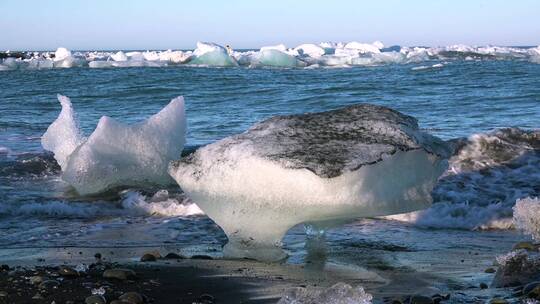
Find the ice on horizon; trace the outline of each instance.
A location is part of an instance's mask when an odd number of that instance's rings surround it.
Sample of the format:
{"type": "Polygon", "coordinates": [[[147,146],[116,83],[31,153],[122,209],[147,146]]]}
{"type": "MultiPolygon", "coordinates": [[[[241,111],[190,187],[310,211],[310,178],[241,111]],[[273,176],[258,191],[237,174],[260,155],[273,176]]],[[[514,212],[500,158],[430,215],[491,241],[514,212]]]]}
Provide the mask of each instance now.
{"type": "Polygon", "coordinates": [[[168,171],[192,200],[225,231],[230,241],[224,248],[225,256],[240,258],[245,257],[263,260],[277,260],[285,257],[279,245],[284,234],[292,227],[301,223],[309,223],[321,228],[336,225],[353,219],[401,213],[427,208],[431,202],[430,193],[438,178],[446,169],[446,159],[450,154],[449,147],[441,140],[419,130],[416,119],[381,106],[360,104],[333,111],[298,115],[277,116],[256,124],[244,133],[232,136],[200,148],[194,153],[173,163],[168,171]]]}
{"type": "Polygon", "coordinates": [[[87,195],[99,193],[120,186],[152,184],[167,184],[171,182],[171,178],[167,173],[167,167],[169,162],[179,157],[184,146],[185,142],[186,123],[183,97],[178,97],[174,99],[158,113],[152,116],[143,122],[133,125],[126,125],[106,116],[101,117],[96,128],[89,137],[84,138],[79,128],[76,116],[69,98],[58,94],[62,109],[58,117],[49,127],[43,135],[41,140],[43,148],[54,153],[54,157],[62,168],[62,179],[74,187],[77,192],[82,195],[87,195]]]}
{"type": "MultiPolygon", "coordinates": [[[[0,71],[22,69],[42,69],[80,67],[100,68],[123,67],[152,67],[181,66],[185,65],[199,67],[252,67],[305,68],[367,66],[390,64],[405,64],[418,63],[435,60],[439,61],[458,60],[526,60],[532,63],[540,63],[540,46],[534,47],[479,46],[457,45],[434,47],[419,47],[397,46],[385,47],[383,43],[379,41],[368,43],[354,41],[350,42],[338,42],[306,43],[290,48],[282,44],[262,47],[258,50],[244,50],[240,51],[211,42],[197,42],[197,47],[193,50],[135,51],[128,52],[118,51],[113,52],[101,51],[73,52],[60,46],[55,52],[24,52],[25,58],[10,58],[0,59],[0,71]]],[[[10,55],[9,51],[3,54],[10,55]]]]}

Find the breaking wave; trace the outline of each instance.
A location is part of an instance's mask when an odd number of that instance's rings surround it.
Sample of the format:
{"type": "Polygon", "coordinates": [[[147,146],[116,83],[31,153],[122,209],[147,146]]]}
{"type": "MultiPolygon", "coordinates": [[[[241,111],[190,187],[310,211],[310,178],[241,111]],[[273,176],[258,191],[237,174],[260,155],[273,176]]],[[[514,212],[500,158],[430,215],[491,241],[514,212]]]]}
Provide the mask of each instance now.
{"type": "Polygon", "coordinates": [[[519,200],[540,195],[540,130],[533,130],[529,131],[516,128],[506,128],[487,133],[475,134],[466,139],[459,139],[451,141],[455,148],[455,152],[449,162],[449,169],[440,179],[432,194],[434,201],[433,205],[429,209],[410,213],[386,217],[388,219],[410,222],[420,226],[442,228],[486,229],[495,228],[504,229],[513,228],[513,208],[519,200]]]}

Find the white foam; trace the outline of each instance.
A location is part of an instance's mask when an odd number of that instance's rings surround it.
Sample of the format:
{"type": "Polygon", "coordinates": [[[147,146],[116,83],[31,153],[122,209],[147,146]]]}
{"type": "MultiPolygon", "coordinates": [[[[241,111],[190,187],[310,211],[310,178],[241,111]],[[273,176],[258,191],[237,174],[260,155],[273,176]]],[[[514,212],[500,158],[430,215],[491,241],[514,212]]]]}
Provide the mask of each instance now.
{"type": "Polygon", "coordinates": [[[540,131],[526,131],[518,129],[502,129],[491,132],[471,135],[463,144],[449,162],[449,168],[441,178],[433,191],[434,204],[428,209],[412,213],[385,217],[389,219],[409,222],[423,227],[471,229],[508,229],[513,228],[516,221],[526,229],[533,229],[534,225],[528,223],[527,214],[532,216],[536,213],[535,200],[531,197],[538,196],[538,190],[534,186],[540,184],[540,157],[537,149],[540,145],[540,131]]]}
{"type": "Polygon", "coordinates": [[[141,123],[129,126],[121,123],[109,117],[103,116],[92,134],[85,140],[81,139],[71,105],[68,98],[59,98],[62,104],[63,109],[58,118],[45,133],[42,140],[42,144],[45,149],[52,151],[62,168],[62,179],[74,187],[78,193],[84,195],[98,193],[119,186],[146,184],[150,183],[165,184],[170,183],[170,178],[167,173],[167,166],[170,161],[179,157],[185,142],[185,124],[184,102],[182,96],[174,99],[158,113],[141,123]]]}
{"type": "Polygon", "coordinates": [[[205,214],[196,204],[190,202],[189,199],[184,198],[179,200],[178,197],[170,197],[167,190],[161,190],[155,193],[153,197],[149,198],[136,191],[130,190],[132,191],[126,191],[121,195],[123,196],[122,203],[122,207],[130,211],[130,213],[137,215],[148,215],[171,216],[188,216],[205,214]]]}
{"type": "Polygon", "coordinates": [[[517,228],[521,229],[526,233],[531,235],[535,240],[540,241],[540,198],[534,198],[528,197],[523,199],[519,199],[513,209],[514,211],[513,220],[517,228]]]}

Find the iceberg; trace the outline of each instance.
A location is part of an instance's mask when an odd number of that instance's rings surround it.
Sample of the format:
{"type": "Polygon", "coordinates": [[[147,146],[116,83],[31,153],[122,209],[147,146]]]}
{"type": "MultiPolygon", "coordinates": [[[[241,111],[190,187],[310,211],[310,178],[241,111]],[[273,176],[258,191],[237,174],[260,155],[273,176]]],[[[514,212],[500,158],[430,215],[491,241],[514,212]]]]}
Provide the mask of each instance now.
{"type": "Polygon", "coordinates": [[[293,50],[296,52],[301,56],[302,55],[308,56],[314,58],[318,58],[326,54],[326,50],[322,47],[314,44],[303,44],[298,46],[293,50]]]}
{"type": "Polygon", "coordinates": [[[222,67],[237,66],[239,65],[234,58],[230,56],[227,50],[223,47],[219,45],[212,43],[201,42],[197,42],[197,49],[193,52],[194,58],[189,61],[189,64],[196,65],[201,65],[222,67]]]}
{"type": "Polygon", "coordinates": [[[185,142],[185,132],[186,126],[183,97],[178,97],[174,99],[158,113],[152,116],[143,122],[133,125],[126,125],[106,116],[101,117],[95,130],[88,138],[84,138],[78,126],[77,120],[69,98],[58,94],[62,109],[58,117],[48,128],[41,140],[43,148],[53,153],[62,170],[62,179],[74,187],[77,192],[82,195],[88,195],[102,192],[118,186],[132,186],[148,184],[168,184],[172,181],[167,172],[167,167],[170,161],[179,158],[185,142]]]}
{"type": "Polygon", "coordinates": [[[224,256],[239,258],[251,258],[268,261],[280,260],[286,256],[280,246],[282,237],[294,225],[305,223],[321,229],[358,218],[396,214],[427,208],[431,202],[430,193],[438,178],[446,169],[451,149],[445,142],[419,130],[416,119],[385,107],[366,104],[359,104],[327,112],[272,117],[253,126],[244,133],[228,137],[206,146],[170,165],[169,172],[191,199],[224,230],[229,240],[224,249],[224,256]]]}
{"type": "Polygon", "coordinates": [[[304,67],[307,65],[304,61],[300,60],[293,56],[281,51],[277,49],[270,49],[262,49],[259,53],[256,65],[262,66],[277,67],[287,67],[291,68],[298,67],[304,67]]]}

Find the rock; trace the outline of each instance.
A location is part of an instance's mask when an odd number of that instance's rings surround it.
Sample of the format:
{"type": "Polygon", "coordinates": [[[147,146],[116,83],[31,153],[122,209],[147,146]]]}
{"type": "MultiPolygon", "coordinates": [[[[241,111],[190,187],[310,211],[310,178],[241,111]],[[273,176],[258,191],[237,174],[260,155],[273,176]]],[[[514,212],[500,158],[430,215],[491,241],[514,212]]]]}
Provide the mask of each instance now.
{"type": "Polygon", "coordinates": [[[102,257],[101,253],[97,253],[93,256],[97,259],[96,260],[100,261],[102,257]]]}
{"type": "Polygon", "coordinates": [[[190,258],[192,259],[205,260],[212,260],[214,259],[210,256],[206,255],[194,255],[190,258]]]}
{"type": "Polygon", "coordinates": [[[131,302],[127,302],[122,300],[112,300],[114,301],[110,302],[110,304],[128,304],[131,302]]]}
{"type": "Polygon", "coordinates": [[[0,271],[9,271],[10,269],[10,267],[6,264],[2,264],[0,267],[0,271]]]}
{"type": "Polygon", "coordinates": [[[494,273],[497,271],[493,268],[492,267],[485,269],[485,273],[494,273]]]}
{"type": "Polygon", "coordinates": [[[170,252],[172,253],[169,253],[163,258],[168,259],[185,259],[185,257],[176,253],[170,252]]]}
{"type": "Polygon", "coordinates": [[[433,300],[431,297],[420,295],[415,295],[411,296],[408,303],[411,304],[433,304],[433,300]]]}
{"type": "Polygon", "coordinates": [[[507,304],[508,302],[507,300],[500,298],[494,298],[490,300],[489,304],[507,304]]]}
{"type": "Polygon", "coordinates": [[[38,288],[41,289],[50,289],[57,288],[60,284],[58,281],[54,280],[46,280],[44,281],[38,285],[38,288]]]}
{"type": "Polygon", "coordinates": [[[0,291],[0,297],[7,297],[8,295],[9,294],[5,291],[0,291]]]}
{"type": "Polygon", "coordinates": [[[30,279],[29,280],[31,284],[37,285],[41,283],[45,280],[45,278],[41,276],[32,276],[28,278],[30,279]]]}
{"type": "Polygon", "coordinates": [[[103,272],[103,278],[109,279],[113,279],[124,280],[136,278],[136,274],[133,270],[129,269],[125,269],[116,268],[112,269],[108,269],[103,272]]]}
{"type": "Polygon", "coordinates": [[[151,254],[147,253],[143,255],[140,259],[141,262],[152,262],[157,260],[155,256],[151,254]]]}
{"type": "Polygon", "coordinates": [[[198,299],[198,303],[205,304],[211,304],[215,303],[215,297],[209,294],[202,294],[198,299]]]}
{"type": "Polygon", "coordinates": [[[538,251],[538,246],[537,246],[531,242],[518,242],[518,243],[514,245],[513,250],[517,250],[522,249],[529,251],[538,251]]]}
{"type": "Polygon", "coordinates": [[[70,267],[66,266],[61,266],[58,272],[58,274],[62,276],[62,277],[71,278],[78,277],[79,275],[79,273],[77,271],[70,267]]]}
{"type": "Polygon", "coordinates": [[[107,303],[105,298],[103,296],[99,295],[94,295],[87,297],[85,300],[85,304],[105,304],[107,303]]]}
{"type": "Polygon", "coordinates": [[[125,293],[119,297],[119,299],[125,302],[133,304],[142,304],[144,303],[144,299],[143,298],[139,293],[135,292],[127,292],[125,293]]]}
{"type": "Polygon", "coordinates": [[[540,258],[536,255],[530,255],[524,250],[509,253],[505,256],[494,277],[491,286],[495,288],[519,286],[528,284],[529,282],[540,281],[540,258]]]}
{"type": "Polygon", "coordinates": [[[536,281],[538,282],[533,282],[526,285],[525,286],[522,291],[522,294],[529,298],[540,300],[540,282],[536,281]]]}
{"type": "Polygon", "coordinates": [[[39,292],[35,294],[32,298],[33,299],[39,300],[44,298],[39,292]]]}
{"type": "Polygon", "coordinates": [[[487,289],[488,287],[488,285],[487,284],[482,282],[481,284],[480,282],[479,288],[482,289],[487,289]]]}

